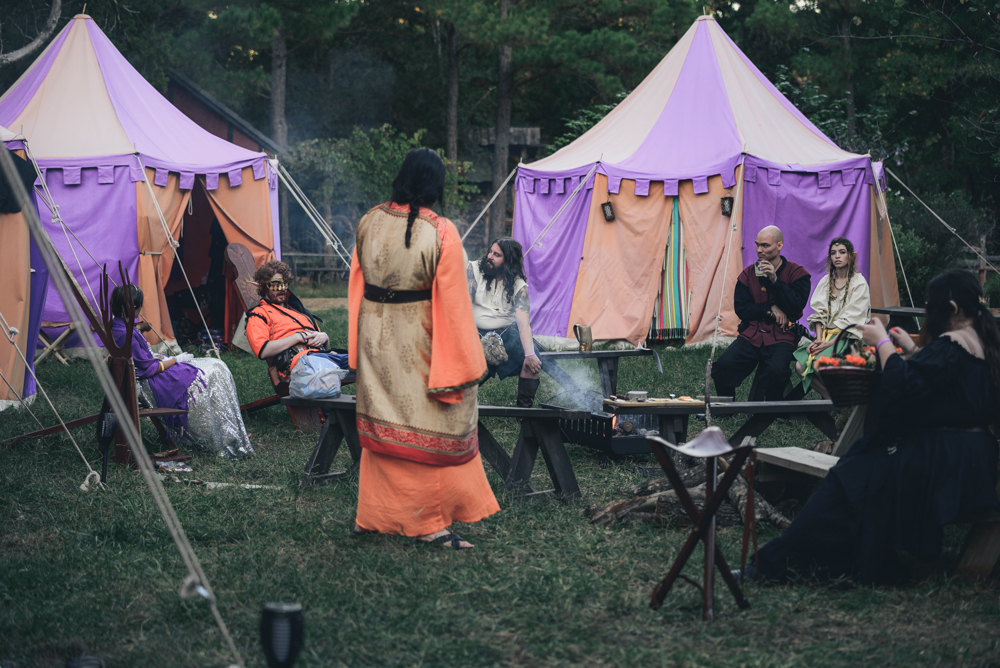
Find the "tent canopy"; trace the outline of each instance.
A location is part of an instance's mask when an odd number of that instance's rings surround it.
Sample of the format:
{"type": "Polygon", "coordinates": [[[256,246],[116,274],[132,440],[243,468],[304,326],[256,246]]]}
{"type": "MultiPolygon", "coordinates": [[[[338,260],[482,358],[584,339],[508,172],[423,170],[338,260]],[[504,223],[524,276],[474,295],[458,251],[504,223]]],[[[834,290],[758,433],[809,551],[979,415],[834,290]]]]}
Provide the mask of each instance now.
{"type": "MultiPolygon", "coordinates": [[[[170,240],[180,238],[192,189],[204,189],[211,211],[229,240],[247,244],[258,263],[274,257],[278,239],[277,174],[264,153],[250,151],[210,134],[173,106],[133,68],[88,15],[76,15],[0,100],[0,123],[22,133],[45,176],[46,183],[73,238],[55,222],[45,225],[54,244],[89,296],[98,284],[101,264],[113,268],[119,260],[146,294],[144,314],[165,339],[174,339],[163,293],[173,262],[170,240]]],[[[54,292],[45,304],[45,321],[64,322],[67,314],[54,292]]],[[[203,276],[192,276],[196,288],[203,276]]]]}
{"type": "Polygon", "coordinates": [[[21,139],[21,135],[13,132],[6,127],[0,126],[0,142],[5,143],[12,142],[21,139]]]}
{"type": "Polygon", "coordinates": [[[75,16],[12,87],[0,99],[0,124],[22,133],[30,141],[34,156],[43,164],[49,159],[77,158],[76,166],[107,165],[107,161],[94,158],[140,153],[146,166],[200,174],[225,172],[263,159],[265,155],[250,151],[208,133],[172,105],[133,68],[88,15],[75,16]]]}
{"type": "Polygon", "coordinates": [[[740,269],[754,259],[753,237],[766,225],[777,224],[785,233],[785,256],[805,266],[817,282],[823,268],[828,240],[839,235],[853,239],[862,271],[872,284],[874,306],[898,298],[884,210],[875,216],[872,189],[876,178],[870,158],[841,150],[785,98],[748,59],[710,16],[701,16],[636,89],[593,128],[560,151],[519,169],[513,234],[526,249],[525,266],[532,292],[532,330],[541,335],[569,337],[574,323],[591,325],[595,338],[645,340],[657,298],[674,199],[679,199],[678,224],[683,224],[689,295],[676,295],[687,304],[688,342],[706,339],[716,331],[716,316],[722,304],[722,334],[735,336],[737,323],[732,308],[732,288],[740,269]],[[721,215],[720,197],[739,199],[731,218],[721,215]],[[617,217],[613,223],[605,221],[599,205],[611,200],[617,217]],[[572,193],[597,162],[597,169],[571,202],[572,193]],[[556,212],[566,206],[559,220],[549,226],[556,212]]]}
{"type": "Polygon", "coordinates": [[[557,172],[601,161],[604,172],[615,177],[657,180],[686,179],[731,173],[743,153],[784,165],[818,165],[860,157],[837,147],[780,93],[726,35],[711,16],[700,17],[657,66],[629,96],[584,135],[551,156],[530,164],[531,171],[557,172]]]}

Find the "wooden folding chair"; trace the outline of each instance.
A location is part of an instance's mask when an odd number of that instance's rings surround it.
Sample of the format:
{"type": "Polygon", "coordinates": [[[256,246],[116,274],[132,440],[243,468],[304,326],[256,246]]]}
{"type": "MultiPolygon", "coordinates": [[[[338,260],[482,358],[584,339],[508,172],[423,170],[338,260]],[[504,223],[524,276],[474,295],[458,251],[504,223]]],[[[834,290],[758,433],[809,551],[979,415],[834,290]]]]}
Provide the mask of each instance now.
{"type": "Polygon", "coordinates": [[[39,330],[39,338],[44,344],[44,350],[35,358],[35,364],[39,364],[51,355],[64,365],[68,365],[67,358],[60,353],[66,341],[72,334],[75,330],[75,325],[71,322],[41,322],[41,328],[67,328],[54,339],[50,337],[43,331],[39,330]]]}
{"type": "MultiPolygon", "coordinates": [[[[249,311],[260,302],[256,286],[253,282],[253,276],[256,269],[251,252],[244,244],[230,243],[225,250],[226,273],[232,280],[235,287],[238,291],[245,310],[249,311]]],[[[271,396],[241,405],[241,411],[250,412],[278,404],[282,397],[289,396],[289,375],[280,373],[271,359],[266,360],[268,372],[275,394],[271,396]]],[[[322,414],[318,409],[296,406],[286,406],[291,419],[298,429],[303,432],[318,432],[323,426],[322,414]]]]}

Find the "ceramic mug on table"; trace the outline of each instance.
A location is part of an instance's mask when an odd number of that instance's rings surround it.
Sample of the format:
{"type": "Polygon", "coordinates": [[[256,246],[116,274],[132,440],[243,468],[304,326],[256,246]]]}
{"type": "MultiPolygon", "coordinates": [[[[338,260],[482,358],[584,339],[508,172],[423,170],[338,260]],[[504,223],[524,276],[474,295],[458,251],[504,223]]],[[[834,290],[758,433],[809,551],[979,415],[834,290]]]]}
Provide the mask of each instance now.
{"type": "Polygon", "coordinates": [[[575,324],[573,328],[574,333],[579,343],[579,348],[581,352],[588,352],[592,351],[593,340],[590,326],[575,324]]]}

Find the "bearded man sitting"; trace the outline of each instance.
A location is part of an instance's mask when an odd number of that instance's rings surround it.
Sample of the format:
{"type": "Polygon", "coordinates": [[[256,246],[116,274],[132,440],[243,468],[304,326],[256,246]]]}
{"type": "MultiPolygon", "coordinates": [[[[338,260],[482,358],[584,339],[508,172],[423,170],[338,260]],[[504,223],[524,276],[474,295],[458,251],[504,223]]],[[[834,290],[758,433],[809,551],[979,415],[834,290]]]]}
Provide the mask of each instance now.
{"type": "Polygon", "coordinates": [[[271,379],[276,386],[282,381],[287,382],[294,367],[304,355],[327,354],[330,359],[343,368],[346,364],[343,354],[339,356],[329,353],[329,336],[320,330],[317,317],[312,314],[290,290],[292,275],[289,266],[279,261],[270,261],[259,267],[254,274],[253,282],[257,285],[260,302],[247,312],[246,334],[249,345],[258,358],[265,360],[271,359],[278,377],[271,379]]]}
{"type": "Polygon", "coordinates": [[[523,269],[523,252],[520,243],[510,237],[494,239],[485,255],[477,261],[470,261],[467,268],[467,277],[475,322],[484,344],[488,368],[486,379],[493,376],[502,379],[518,374],[517,407],[532,407],[540,382],[541,363],[537,355],[541,348],[534,343],[530,329],[528,287],[523,269]]]}

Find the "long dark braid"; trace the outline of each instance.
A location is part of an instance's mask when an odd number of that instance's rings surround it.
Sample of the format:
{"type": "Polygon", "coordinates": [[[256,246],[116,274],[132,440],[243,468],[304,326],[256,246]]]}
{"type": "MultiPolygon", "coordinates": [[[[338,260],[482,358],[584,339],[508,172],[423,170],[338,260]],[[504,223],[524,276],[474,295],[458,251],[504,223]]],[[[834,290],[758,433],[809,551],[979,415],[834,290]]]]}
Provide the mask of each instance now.
{"type": "Polygon", "coordinates": [[[411,201],[409,205],[410,209],[407,219],[407,225],[405,235],[405,243],[406,249],[410,247],[412,227],[419,214],[420,204],[411,201]]]}
{"type": "Polygon", "coordinates": [[[442,159],[436,152],[426,148],[413,149],[408,153],[399,172],[393,182],[392,202],[402,205],[409,204],[409,211],[405,236],[405,247],[410,248],[412,227],[419,214],[420,207],[430,207],[436,202],[443,202],[443,194],[445,174],[445,167],[442,159]]]}
{"type": "Polygon", "coordinates": [[[826,268],[829,276],[828,285],[827,298],[828,304],[833,304],[833,290],[835,286],[836,276],[836,268],[831,260],[830,253],[834,245],[843,245],[847,249],[849,256],[848,272],[847,281],[841,295],[842,305],[846,305],[850,285],[854,275],[857,273],[857,255],[851,241],[842,237],[836,237],[829,243],[826,261],[826,268]]]}
{"type": "Polygon", "coordinates": [[[973,319],[973,327],[981,342],[990,373],[991,396],[993,405],[993,426],[995,434],[1000,434],[1000,328],[989,309],[980,284],[976,276],[967,270],[952,270],[936,276],[927,286],[926,299],[927,316],[920,338],[920,345],[926,345],[932,339],[948,331],[954,310],[951,301],[955,303],[962,313],[973,319]]]}

